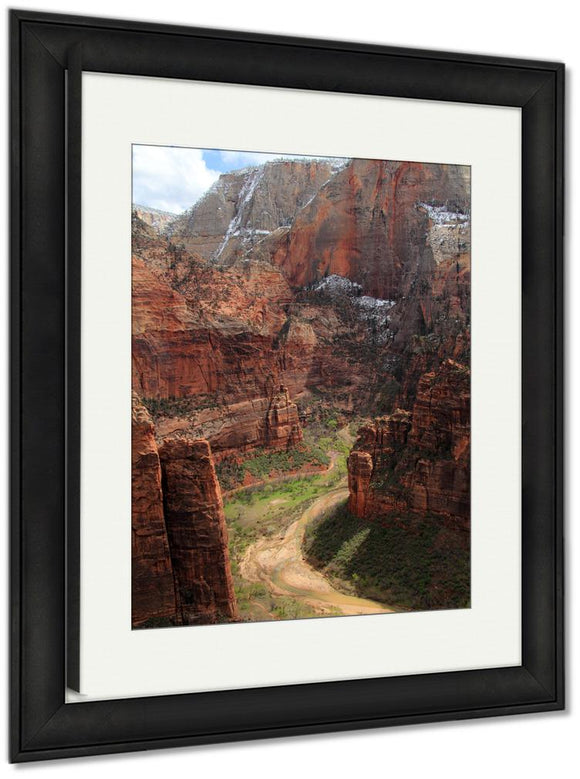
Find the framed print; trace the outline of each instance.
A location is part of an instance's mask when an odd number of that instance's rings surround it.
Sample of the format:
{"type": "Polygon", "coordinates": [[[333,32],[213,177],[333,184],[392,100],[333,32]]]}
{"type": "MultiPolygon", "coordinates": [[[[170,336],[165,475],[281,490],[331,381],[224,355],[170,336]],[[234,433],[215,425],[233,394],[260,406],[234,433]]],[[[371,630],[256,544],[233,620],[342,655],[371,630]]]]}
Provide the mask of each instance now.
{"type": "Polygon", "coordinates": [[[13,281],[12,758],[20,761],[357,728],[560,709],[563,705],[562,546],[562,267],[563,65],[12,11],[12,277],[13,281]]]}

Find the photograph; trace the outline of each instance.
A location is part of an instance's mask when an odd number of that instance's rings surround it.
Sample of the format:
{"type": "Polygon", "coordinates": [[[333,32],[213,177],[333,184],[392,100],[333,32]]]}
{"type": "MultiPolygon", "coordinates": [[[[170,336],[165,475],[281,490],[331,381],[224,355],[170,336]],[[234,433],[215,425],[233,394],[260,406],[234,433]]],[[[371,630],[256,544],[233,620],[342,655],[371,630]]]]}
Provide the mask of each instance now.
{"type": "Polygon", "coordinates": [[[470,439],[471,169],[468,165],[133,144],[132,150],[131,275],[132,359],[132,629],[145,629],[471,608],[470,439]]]}

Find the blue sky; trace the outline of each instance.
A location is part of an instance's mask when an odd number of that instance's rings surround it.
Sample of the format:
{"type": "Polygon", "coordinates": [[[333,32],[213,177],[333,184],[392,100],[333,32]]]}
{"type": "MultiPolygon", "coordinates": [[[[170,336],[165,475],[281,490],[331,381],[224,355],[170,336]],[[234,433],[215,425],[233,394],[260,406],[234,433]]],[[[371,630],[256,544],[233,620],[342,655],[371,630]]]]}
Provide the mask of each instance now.
{"type": "MultiPolygon", "coordinates": [[[[178,213],[190,207],[214,182],[222,173],[261,163],[282,156],[277,154],[165,146],[133,145],[133,202],[166,211],[178,213]]],[[[297,154],[284,156],[300,158],[297,154]]]]}

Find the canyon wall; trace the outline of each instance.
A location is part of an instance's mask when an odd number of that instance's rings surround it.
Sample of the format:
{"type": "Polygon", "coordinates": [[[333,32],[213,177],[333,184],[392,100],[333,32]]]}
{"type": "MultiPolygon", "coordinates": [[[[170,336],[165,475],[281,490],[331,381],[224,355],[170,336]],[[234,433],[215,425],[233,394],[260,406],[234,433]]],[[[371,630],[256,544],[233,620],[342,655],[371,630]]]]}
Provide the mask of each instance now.
{"type": "Polygon", "coordinates": [[[291,401],[286,387],[282,386],[270,396],[246,401],[196,409],[174,416],[168,415],[159,419],[156,427],[158,439],[162,440],[176,433],[205,438],[210,443],[213,456],[217,462],[225,457],[250,451],[259,448],[286,449],[291,448],[302,441],[303,435],[296,404],[291,401]]]}
{"type": "Polygon", "coordinates": [[[163,504],[169,544],[171,552],[181,623],[187,625],[236,620],[237,612],[227,542],[227,531],[220,487],[216,475],[209,443],[202,439],[171,438],[165,441],[159,451],[163,477],[163,504]]]}
{"type": "Polygon", "coordinates": [[[142,205],[134,204],[133,209],[134,214],[144,222],[154,229],[157,233],[161,234],[165,233],[178,216],[176,214],[142,205]]]}
{"type": "Polygon", "coordinates": [[[470,372],[467,367],[448,359],[435,371],[423,375],[418,385],[416,401],[411,412],[399,409],[386,417],[376,418],[372,424],[362,427],[348,460],[349,488],[349,511],[361,518],[395,518],[409,512],[440,515],[454,521],[460,527],[468,527],[470,512],[470,372]]]}
{"type": "Polygon", "coordinates": [[[142,270],[134,273],[134,379],[136,389],[145,397],[165,398],[220,393],[228,403],[269,396],[278,384],[286,385],[292,398],[309,386],[348,384],[355,375],[366,374],[360,385],[372,383],[373,357],[366,347],[374,338],[382,352],[388,352],[388,370],[400,386],[399,405],[411,406],[420,375],[434,368],[446,357],[469,362],[470,221],[470,175],[468,167],[370,160],[354,160],[337,163],[321,161],[281,161],[224,175],[196,205],[175,221],[163,237],[133,214],[133,255],[152,274],[144,281],[142,270]],[[322,294],[306,296],[331,278],[349,282],[367,308],[346,320],[349,307],[340,299],[330,307],[322,294]],[[204,233],[238,248],[200,254],[190,242],[204,233]],[[390,312],[380,321],[368,313],[388,304],[390,312]],[[172,305],[180,322],[165,322],[167,311],[172,305]],[[351,371],[341,370],[345,359],[336,359],[337,351],[350,360],[351,371]],[[254,230],[258,242],[237,241],[254,230]],[[156,308],[159,313],[153,328],[147,319],[156,308]],[[153,275],[161,283],[156,301],[153,275]],[[180,297],[178,303],[167,294],[167,287],[180,297]],[[149,287],[143,299],[142,283],[149,287]]]}
{"type": "Polygon", "coordinates": [[[447,239],[447,245],[440,243],[437,236],[432,236],[430,225],[433,218],[444,219],[446,215],[458,225],[467,220],[465,211],[469,209],[469,169],[461,166],[439,165],[356,159],[334,175],[320,190],[310,203],[300,211],[287,233],[268,245],[272,262],[282,269],[292,286],[301,287],[311,284],[330,274],[336,274],[361,284],[365,294],[381,299],[395,299],[400,297],[403,278],[418,265],[433,260],[432,243],[439,255],[456,254],[460,240],[447,239]]]}
{"type": "Polygon", "coordinates": [[[172,240],[189,250],[198,253],[203,259],[229,263],[253,250],[258,243],[274,232],[291,224],[298,212],[333,174],[336,168],[336,162],[321,160],[308,160],[302,161],[282,159],[268,162],[263,165],[222,174],[203,197],[188,211],[176,219],[171,228],[172,240]]]}
{"type": "Polygon", "coordinates": [[[168,542],[163,505],[161,478],[161,467],[151,418],[144,407],[134,401],[132,413],[132,624],[136,626],[148,620],[173,620],[177,612],[172,561],[168,542]]]}
{"type": "Polygon", "coordinates": [[[227,545],[227,532],[221,494],[208,441],[183,438],[167,439],[160,449],[156,443],[153,422],[145,409],[134,396],[132,419],[132,627],[171,625],[207,624],[238,619],[227,545]]]}

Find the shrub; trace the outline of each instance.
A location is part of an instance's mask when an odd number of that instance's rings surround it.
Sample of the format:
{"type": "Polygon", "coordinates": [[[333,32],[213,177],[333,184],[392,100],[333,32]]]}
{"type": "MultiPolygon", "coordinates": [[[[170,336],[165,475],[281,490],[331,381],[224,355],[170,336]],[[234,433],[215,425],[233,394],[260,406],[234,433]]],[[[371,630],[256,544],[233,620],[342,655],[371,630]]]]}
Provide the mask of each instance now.
{"type": "Polygon", "coordinates": [[[333,512],[321,518],[306,530],[303,548],[305,555],[311,564],[339,580],[358,595],[380,601],[393,606],[401,606],[414,610],[464,608],[469,603],[470,583],[470,564],[469,535],[463,531],[448,529],[440,517],[411,515],[395,518],[383,517],[371,522],[353,517],[344,504],[333,512]]]}

